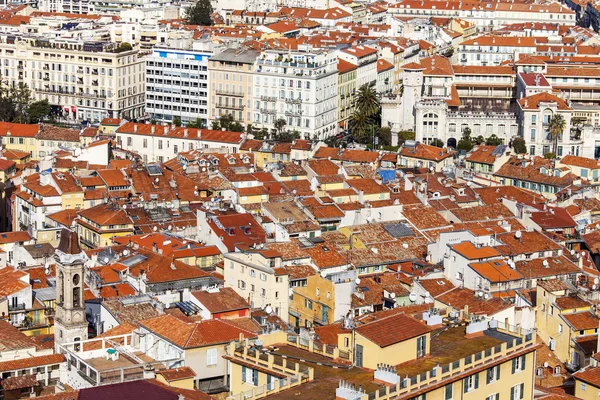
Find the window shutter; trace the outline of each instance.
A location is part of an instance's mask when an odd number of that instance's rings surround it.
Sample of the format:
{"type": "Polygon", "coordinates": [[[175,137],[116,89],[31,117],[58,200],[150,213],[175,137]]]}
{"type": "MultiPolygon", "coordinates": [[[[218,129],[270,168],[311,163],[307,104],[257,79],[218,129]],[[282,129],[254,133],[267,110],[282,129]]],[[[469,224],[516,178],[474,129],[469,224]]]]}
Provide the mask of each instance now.
{"type": "Polygon", "coordinates": [[[525,370],[526,362],[526,355],[522,355],[521,366],[520,370],[525,370]]]}
{"type": "Polygon", "coordinates": [[[495,400],[499,400],[499,396],[500,397],[498,392],[497,394],[496,392],[495,396],[495,400]]]}
{"type": "MultiPolygon", "coordinates": [[[[515,374],[516,370],[516,361],[517,363],[516,359],[513,359],[512,362],[512,374],[515,374]]],[[[512,400],[512,397],[511,398],[512,400]]]]}
{"type": "Polygon", "coordinates": [[[479,373],[476,373],[474,376],[475,381],[474,382],[474,389],[478,389],[479,381],[479,373]]]}
{"type": "Polygon", "coordinates": [[[500,365],[496,366],[496,380],[499,381],[500,379],[500,365]]]}
{"type": "Polygon", "coordinates": [[[463,389],[464,393],[467,393],[468,391],[468,381],[469,377],[463,379],[463,389]]]}
{"type": "Polygon", "coordinates": [[[244,366],[242,366],[242,381],[246,382],[246,367],[244,366]]]}
{"type": "Polygon", "coordinates": [[[523,399],[524,397],[524,383],[521,383],[520,386],[520,399],[523,399]]]}
{"type": "Polygon", "coordinates": [[[453,385],[452,383],[445,386],[445,399],[447,400],[451,400],[452,398],[453,392],[453,385]]]}
{"type": "MultiPolygon", "coordinates": [[[[515,392],[516,386],[514,387],[512,387],[511,390],[510,400],[515,400],[515,392]]],[[[514,372],[514,369],[513,370],[514,372]]]]}
{"type": "Polygon", "coordinates": [[[487,370],[487,375],[486,384],[490,384],[492,380],[493,368],[487,370]]]}
{"type": "Polygon", "coordinates": [[[258,371],[256,370],[252,370],[253,374],[253,382],[254,386],[258,386],[258,371]]]}

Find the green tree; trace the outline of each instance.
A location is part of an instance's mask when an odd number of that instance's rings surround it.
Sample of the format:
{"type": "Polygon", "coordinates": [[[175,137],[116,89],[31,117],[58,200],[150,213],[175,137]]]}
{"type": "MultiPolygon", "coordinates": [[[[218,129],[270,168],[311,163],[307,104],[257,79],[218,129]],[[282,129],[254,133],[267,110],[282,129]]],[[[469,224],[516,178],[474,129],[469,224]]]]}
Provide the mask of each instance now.
{"type": "Polygon", "coordinates": [[[367,84],[359,88],[354,100],[354,111],[350,121],[350,126],[355,140],[361,143],[372,143],[374,133],[380,127],[381,113],[381,107],[379,97],[375,89],[367,84]]]}
{"type": "Polygon", "coordinates": [[[172,122],[175,126],[180,127],[182,125],[181,118],[177,116],[174,116],[172,122]]]}
{"type": "Polygon", "coordinates": [[[229,125],[229,129],[227,130],[234,132],[244,132],[244,127],[240,122],[236,121],[235,121],[229,125]]]}
{"type": "Polygon", "coordinates": [[[556,158],[556,154],[554,153],[549,152],[549,153],[544,154],[544,158],[547,159],[554,159],[556,158]]]}
{"type": "Polygon", "coordinates": [[[220,125],[219,120],[215,120],[211,122],[211,129],[214,130],[221,130],[221,126],[220,125]]]}
{"type": "Polygon", "coordinates": [[[25,123],[28,121],[27,114],[28,108],[31,102],[31,93],[27,85],[21,82],[16,86],[11,86],[9,93],[14,103],[15,115],[14,122],[21,123],[25,123]]]}
{"type": "Polygon", "coordinates": [[[555,155],[557,151],[558,141],[562,135],[566,127],[566,122],[561,114],[556,113],[552,117],[549,123],[549,129],[550,137],[553,142],[553,152],[555,155]]]}
{"type": "Polygon", "coordinates": [[[201,118],[197,117],[195,121],[189,122],[187,125],[187,127],[201,129],[205,127],[205,123],[204,122],[201,118]]]}
{"type": "Polygon", "coordinates": [[[458,141],[457,146],[457,150],[463,150],[467,152],[471,150],[474,146],[474,144],[471,135],[471,129],[467,127],[463,130],[463,134],[460,140],[458,141]]]}
{"type": "Polygon", "coordinates": [[[435,138],[431,143],[431,145],[436,147],[443,148],[444,146],[444,142],[441,140],[437,138],[435,138]]]}
{"type": "Polygon", "coordinates": [[[511,142],[511,146],[516,154],[526,154],[527,152],[526,144],[524,139],[520,137],[515,137],[511,142]]]}
{"type": "Polygon", "coordinates": [[[116,53],[118,53],[132,50],[133,48],[131,44],[127,42],[122,42],[115,50],[116,53]]]}
{"type": "Polygon", "coordinates": [[[287,123],[285,119],[281,118],[278,118],[274,123],[275,133],[277,136],[281,136],[285,131],[287,123]]]}
{"type": "Polygon", "coordinates": [[[185,12],[185,18],[187,23],[191,25],[211,26],[213,23],[211,16],[213,12],[213,9],[210,0],[198,0],[197,3],[188,8],[185,12]]]}
{"type": "Polygon", "coordinates": [[[485,144],[489,146],[497,146],[502,144],[502,141],[494,134],[493,134],[485,140],[485,144]]]}
{"type": "Polygon", "coordinates": [[[387,127],[381,127],[378,132],[378,136],[380,141],[380,145],[385,146],[390,146],[392,142],[392,135],[391,128],[387,127]]]}
{"type": "Polygon", "coordinates": [[[47,99],[45,99],[40,101],[34,102],[29,105],[27,111],[28,118],[28,122],[32,124],[42,121],[47,118],[50,113],[51,108],[49,103],[47,99]]]}

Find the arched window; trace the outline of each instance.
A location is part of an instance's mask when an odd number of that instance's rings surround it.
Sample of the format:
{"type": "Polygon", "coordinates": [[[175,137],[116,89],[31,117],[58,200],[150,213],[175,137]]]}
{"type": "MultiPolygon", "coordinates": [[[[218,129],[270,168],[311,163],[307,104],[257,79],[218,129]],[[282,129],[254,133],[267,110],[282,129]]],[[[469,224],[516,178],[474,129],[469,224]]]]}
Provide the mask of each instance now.
{"type": "Polygon", "coordinates": [[[62,304],[64,301],[64,275],[62,271],[60,271],[58,277],[58,284],[60,288],[59,298],[58,300],[59,304],[62,304]]]}

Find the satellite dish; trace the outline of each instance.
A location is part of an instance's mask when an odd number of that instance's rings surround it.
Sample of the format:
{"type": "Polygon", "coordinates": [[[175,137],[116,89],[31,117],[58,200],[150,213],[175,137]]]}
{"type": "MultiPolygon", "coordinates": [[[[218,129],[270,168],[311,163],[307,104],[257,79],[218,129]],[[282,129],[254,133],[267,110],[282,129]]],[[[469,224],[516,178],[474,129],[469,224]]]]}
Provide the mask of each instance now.
{"type": "Polygon", "coordinates": [[[425,298],[427,298],[431,297],[430,293],[427,291],[425,294],[425,298]]]}
{"type": "Polygon", "coordinates": [[[547,361],[545,362],[544,362],[543,366],[546,368],[548,368],[549,365],[547,361]]]}
{"type": "Polygon", "coordinates": [[[125,203],[123,206],[124,211],[126,209],[127,207],[127,206],[125,203]]]}
{"type": "Polygon", "coordinates": [[[291,287],[289,290],[289,296],[291,297],[293,294],[293,290],[291,287]]]}
{"type": "Polygon", "coordinates": [[[403,248],[407,249],[409,247],[408,243],[403,243],[402,246],[403,248]]]}
{"type": "Polygon", "coordinates": [[[265,310],[267,314],[271,314],[272,313],[272,309],[271,306],[266,306],[265,310]]]}
{"type": "Polygon", "coordinates": [[[155,178],[155,183],[157,183],[158,185],[159,181],[159,178],[157,178],[159,177],[155,178]]]}
{"type": "Polygon", "coordinates": [[[357,285],[360,284],[361,281],[360,278],[356,278],[355,282],[357,285]]]}
{"type": "Polygon", "coordinates": [[[153,228],[154,233],[155,232],[159,229],[155,226],[153,228]]]}
{"type": "Polygon", "coordinates": [[[597,289],[597,285],[595,283],[592,287],[592,290],[596,290],[597,289]]]}
{"type": "Polygon", "coordinates": [[[392,299],[395,299],[396,297],[396,295],[393,291],[390,296],[391,296],[392,299]]]}
{"type": "Polygon", "coordinates": [[[123,255],[125,256],[128,256],[130,254],[128,249],[126,249],[123,251],[123,255]]]}
{"type": "Polygon", "coordinates": [[[169,225],[168,228],[169,231],[173,229],[172,225],[169,225]]]}
{"type": "Polygon", "coordinates": [[[515,237],[516,239],[520,239],[522,236],[522,232],[519,230],[518,229],[515,233],[515,237]]]}
{"type": "Polygon", "coordinates": [[[598,285],[600,282],[599,278],[595,278],[594,280],[594,284],[598,285]]]}
{"type": "Polygon", "coordinates": [[[549,265],[548,261],[546,260],[543,261],[543,266],[546,267],[550,266],[549,265]]]}
{"type": "Polygon", "coordinates": [[[583,250],[581,253],[582,258],[583,256],[584,258],[586,254],[583,250]]]}
{"type": "Polygon", "coordinates": [[[194,191],[194,196],[198,196],[199,195],[198,191],[194,191]]]}
{"type": "Polygon", "coordinates": [[[478,291],[477,294],[478,297],[483,297],[484,293],[482,291],[478,291]]]}
{"type": "Polygon", "coordinates": [[[572,249],[570,252],[571,255],[575,255],[575,250],[572,249]]]}
{"type": "Polygon", "coordinates": [[[484,295],[484,299],[487,300],[490,298],[490,294],[486,293],[484,295]]]}
{"type": "Polygon", "coordinates": [[[323,277],[323,279],[326,275],[326,273],[323,269],[320,273],[321,277],[323,277]]]}
{"type": "Polygon", "coordinates": [[[413,292],[411,292],[409,296],[409,300],[412,302],[415,302],[417,299],[417,295],[413,292]]]}
{"type": "Polygon", "coordinates": [[[429,262],[431,261],[431,256],[429,255],[426,256],[426,261],[429,262]]]}
{"type": "Polygon", "coordinates": [[[108,257],[105,257],[103,260],[105,264],[108,264],[110,260],[108,257]]]}

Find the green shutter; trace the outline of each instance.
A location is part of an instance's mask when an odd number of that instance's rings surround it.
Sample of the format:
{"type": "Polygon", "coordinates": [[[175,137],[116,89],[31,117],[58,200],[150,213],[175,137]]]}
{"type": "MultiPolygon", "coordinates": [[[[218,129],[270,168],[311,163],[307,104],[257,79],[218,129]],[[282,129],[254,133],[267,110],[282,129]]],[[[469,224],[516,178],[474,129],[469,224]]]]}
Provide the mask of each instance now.
{"type": "Polygon", "coordinates": [[[246,380],[246,367],[244,366],[242,366],[242,381],[245,382],[246,380]]]}
{"type": "Polygon", "coordinates": [[[453,385],[452,383],[445,386],[445,400],[451,400],[453,396],[453,385]]]}
{"type": "Polygon", "coordinates": [[[463,392],[466,393],[468,392],[468,380],[469,378],[468,377],[463,379],[463,392]]]}
{"type": "Polygon", "coordinates": [[[500,365],[496,366],[496,380],[499,381],[500,379],[500,365]]]}
{"type": "Polygon", "coordinates": [[[489,368],[491,369],[486,370],[486,384],[490,384],[492,380],[493,368],[489,368]]]}
{"type": "Polygon", "coordinates": [[[253,382],[254,386],[258,386],[258,371],[253,369],[252,371],[253,373],[253,382]]]}
{"type": "MultiPolygon", "coordinates": [[[[516,359],[513,359],[512,362],[512,374],[515,374],[516,370],[516,359]]],[[[512,400],[512,397],[511,398],[512,400]]]]}
{"type": "Polygon", "coordinates": [[[500,396],[499,397],[499,393],[496,393],[495,398],[495,400],[499,400],[500,396]]]}
{"type": "Polygon", "coordinates": [[[525,370],[526,362],[526,355],[522,355],[521,366],[521,370],[525,370]]]}
{"type": "Polygon", "coordinates": [[[516,387],[512,387],[511,390],[510,400],[515,400],[515,391],[516,387]]]}
{"type": "Polygon", "coordinates": [[[524,383],[521,383],[520,386],[520,399],[523,399],[524,397],[524,383]]]}
{"type": "Polygon", "coordinates": [[[475,381],[474,384],[474,388],[475,390],[478,389],[479,381],[479,373],[476,373],[474,376],[475,381]]]}

